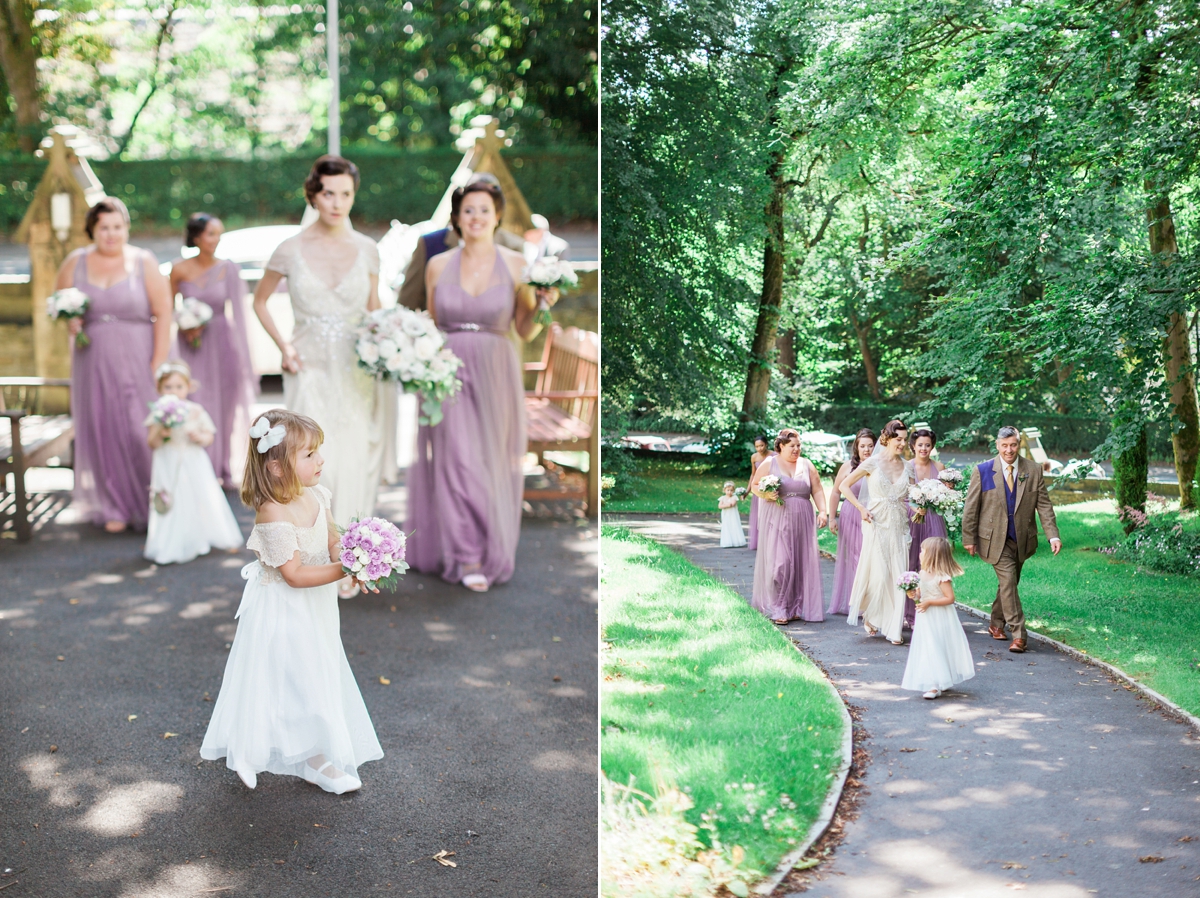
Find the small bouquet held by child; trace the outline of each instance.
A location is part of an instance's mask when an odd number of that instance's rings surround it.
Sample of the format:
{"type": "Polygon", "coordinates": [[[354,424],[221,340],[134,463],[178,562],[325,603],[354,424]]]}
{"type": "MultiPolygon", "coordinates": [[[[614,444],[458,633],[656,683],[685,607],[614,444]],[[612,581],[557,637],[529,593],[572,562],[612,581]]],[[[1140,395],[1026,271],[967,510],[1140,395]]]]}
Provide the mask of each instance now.
{"type": "Polygon", "coordinates": [[[187,421],[189,409],[186,401],[173,394],[165,393],[155,401],[148,403],[150,410],[150,416],[154,422],[165,428],[168,432],[163,438],[164,443],[169,442],[171,438],[170,431],[180,427],[187,421]]]}
{"type": "Polygon", "coordinates": [[[406,535],[390,522],[377,516],[355,521],[342,533],[340,541],[340,558],[345,572],[372,590],[382,587],[394,588],[398,574],[402,574],[409,568],[405,560],[406,535]]]}
{"type": "Polygon", "coordinates": [[[745,487],[737,487],[734,491],[735,497],[740,501],[745,499],[748,493],[748,489],[745,487]]]}
{"type": "Polygon", "coordinates": [[[401,384],[403,391],[422,395],[420,424],[436,425],[443,419],[442,404],[462,387],[455,373],[463,363],[445,344],[445,336],[426,312],[397,307],[372,311],[359,330],[355,348],[361,368],[380,380],[393,380],[401,384]]]}
{"type": "Polygon", "coordinates": [[[906,571],[897,578],[897,585],[905,594],[910,596],[918,588],[920,581],[919,573],[912,571],[906,571]]]}
{"type": "Polygon", "coordinates": [[[781,486],[781,480],[777,475],[769,474],[760,478],[758,485],[759,491],[765,494],[769,501],[782,505],[783,501],[779,494],[781,486]]]}
{"type": "Polygon", "coordinates": [[[213,310],[208,304],[194,297],[186,297],[182,301],[179,309],[174,312],[174,319],[181,332],[190,332],[186,338],[189,345],[194,349],[200,348],[203,329],[213,317],[213,310]]]}
{"type": "MultiPolygon", "coordinates": [[[[543,288],[547,289],[556,288],[563,292],[578,285],[578,277],[572,265],[554,256],[547,256],[538,260],[526,269],[523,275],[523,280],[536,289],[543,288]]],[[[543,299],[539,297],[537,310],[534,317],[535,323],[547,327],[552,321],[549,304],[543,299]]]]}
{"type": "MultiPolygon", "coordinates": [[[[47,298],[47,311],[50,318],[68,320],[75,318],[83,319],[90,304],[90,297],[77,288],[71,287],[56,291],[47,298]]],[[[91,340],[81,328],[75,337],[75,344],[77,348],[85,348],[90,344],[91,340]]]]}

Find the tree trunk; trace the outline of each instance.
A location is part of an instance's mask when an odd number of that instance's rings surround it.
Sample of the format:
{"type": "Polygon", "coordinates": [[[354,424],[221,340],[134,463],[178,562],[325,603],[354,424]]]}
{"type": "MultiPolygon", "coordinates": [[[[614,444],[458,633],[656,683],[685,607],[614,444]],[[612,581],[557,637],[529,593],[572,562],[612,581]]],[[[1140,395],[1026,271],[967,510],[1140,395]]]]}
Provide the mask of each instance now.
{"type": "Polygon", "coordinates": [[[765,210],[766,239],[764,247],[763,282],[742,410],[743,420],[752,421],[764,419],[767,411],[771,370],[771,352],[775,344],[777,325],[781,307],[784,263],[786,248],[784,229],[785,188],[783,182],[784,151],[780,149],[772,155],[768,173],[771,184],[771,195],[765,210]]]}
{"type": "MultiPolygon", "coordinates": [[[[1193,485],[1200,453],[1200,409],[1197,402],[1196,383],[1191,353],[1186,315],[1179,309],[1169,315],[1167,336],[1164,342],[1164,357],[1166,380],[1170,388],[1173,423],[1172,443],[1182,509],[1192,509],[1196,507],[1193,485]]],[[[1151,253],[1166,266],[1179,254],[1169,196],[1162,196],[1147,211],[1151,253]]]]}
{"type": "Polygon", "coordinates": [[[14,103],[20,151],[31,154],[35,151],[42,137],[41,102],[37,73],[38,48],[32,32],[32,5],[24,0],[0,0],[0,65],[14,103]]]}
{"type": "Polygon", "coordinates": [[[848,312],[848,317],[855,332],[858,341],[870,392],[876,402],[881,402],[881,392],[878,378],[877,367],[872,355],[869,344],[869,337],[871,322],[862,322],[851,308],[848,312]]]}
{"type": "Polygon", "coordinates": [[[1122,522],[1126,533],[1132,532],[1137,527],[1137,514],[1145,514],[1148,474],[1148,441],[1146,427],[1142,426],[1137,442],[1131,447],[1113,458],[1114,482],[1118,515],[1122,522]]]}
{"type": "Polygon", "coordinates": [[[789,328],[781,333],[776,340],[777,359],[776,370],[789,384],[794,382],[795,376],[796,355],[795,346],[795,329],[789,328]]]}

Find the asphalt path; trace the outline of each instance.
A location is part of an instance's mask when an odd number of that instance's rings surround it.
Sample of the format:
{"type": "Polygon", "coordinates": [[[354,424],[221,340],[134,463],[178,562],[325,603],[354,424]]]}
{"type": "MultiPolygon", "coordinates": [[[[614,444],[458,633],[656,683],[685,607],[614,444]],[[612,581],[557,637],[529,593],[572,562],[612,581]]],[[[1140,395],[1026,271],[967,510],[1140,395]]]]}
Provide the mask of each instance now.
{"type": "Polygon", "coordinates": [[[362,791],[337,797],[295,778],[261,774],[253,792],[220,762],[200,761],[199,748],[220,686],[249,552],[218,553],[184,565],[153,567],[141,558],[142,539],[135,535],[110,536],[86,525],[49,525],[24,547],[4,539],[0,547],[0,892],[4,897],[175,898],[194,895],[233,896],[594,896],[597,878],[596,531],[590,521],[525,520],[513,580],[482,595],[418,574],[406,574],[396,592],[341,602],[342,639],[386,756],[361,767],[362,791]],[[443,866],[432,857],[443,850],[457,867],[443,866]]]}
{"type": "MultiPolygon", "coordinates": [[[[817,623],[794,622],[780,629],[826,669],[846,701],[857,710],[869,759],[855,819],[846,824],[844,841],[808,880],[805,898],[902,898],[913,894],[941,898],[990,898],[1019,892],[1040,898],[1171,898],[1200,895],[1200,738],[1088,664],[1031,641],[1028,653],[1016,655],[988,636],[984,622],[960,612],[976,664],[977,675],[935,702],[899,689],[908,650],[848,626],[843,615],[817,623]]],[[[719,549],[719,524],[715,516],[679,516],[668,519],[604,516],[673,547],[749,599],[755,554],[747,549],[719,549]]],[[[833,563],[821,560],[826,599],[831,594],[833,563]]]]}

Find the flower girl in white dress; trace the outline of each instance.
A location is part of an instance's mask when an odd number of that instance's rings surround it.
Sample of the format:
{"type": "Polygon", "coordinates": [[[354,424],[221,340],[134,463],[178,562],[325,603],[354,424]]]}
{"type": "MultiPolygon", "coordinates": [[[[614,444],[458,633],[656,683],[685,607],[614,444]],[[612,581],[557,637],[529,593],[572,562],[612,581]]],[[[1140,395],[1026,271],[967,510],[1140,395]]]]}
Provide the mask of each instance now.
{"type": "Polygon", "coordinates": [[[340,639],[337,583],[345,576],[341,563],[329,560],[338,554],[339,534],[330,514],[331,492],[318,484],[324,462],[318,450],[324,435],[313,419],[275,408],[253,425],[242,489],[243,503],[256,509],[256,522],[247,544],[260,559],[242,569],[247,583],[236,617],[240,619],[213,714],[200,753],[208,761],[223,758],[250,789],[255,788],[259,771],[298,776],[338,795],[362,787],[356,772],[361,764],[384,756],[340,639]]]}
{"type": "Polygon", "coordinates": [[[726,481],[723,488],[724,494],[718,501],[718,506],[721,510],[721,547],[745,547],[747,543],[742,526],[739,508],[739,501],[735,494],[735,484],[731,481],[726,481]]]}
{"type": "Polygon", "coordinates": [[[168,428],[157,422],[153,413],[144,422],[148,429],[148,443],[153,450],[149,521],[144,556],[157,564],[182,563],[208,553],[212,548],[235,549],[242,545],[242,533],[217,479],[205,448],[213,442],[216,429],[211,417],[199,404],[186,400],[196,385],[186,364],[180,361],[168,361],[155,371],[159,396],[175,396],[186,406],[186,418],[180,426],[168,428]]]}
{"type": "Polygon", "coordinates": [[[920,556],[921,565],[917,613],[901,689],[923,692],[926,699],[936,699],[943,691],[974,676],[975,670],[968,642],[954,606],[955,598],[952,579],[964,572],[954,558],[951,544],[945,537],[929,537],[922,542],[920,556]]]}

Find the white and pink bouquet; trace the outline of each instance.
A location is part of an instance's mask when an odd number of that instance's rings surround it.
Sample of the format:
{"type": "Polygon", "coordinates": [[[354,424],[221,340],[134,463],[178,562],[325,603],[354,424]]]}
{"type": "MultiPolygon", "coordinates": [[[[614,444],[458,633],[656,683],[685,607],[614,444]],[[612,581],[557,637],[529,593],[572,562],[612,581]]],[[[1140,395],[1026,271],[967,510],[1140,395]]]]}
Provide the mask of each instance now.
{"type": "Polygon", "coordinates": [[[931,510],[945,519],[949,530],[961,516],[965,504],[963,496],[959,492],[940,480],[928,479],[909,487],[908,496],[909,504],[918,510],[915,519],[920,520],[931,510]]]}
{"type": "Polygon", "coordinates": [[[768,474],[759,479],[758,486],[759,491],[765,494],[772,501],[782,505],[784,500],[778,495],[782,484],[780,479],[777,475],[768,474]]]}
{"type": "Polygon", "coordinates": [[[407,570],[408,566],[405,560],[405,535],[392,522],[376,517],[352,521],[349,528],[342,532],[340,540],[340,558],[344,571],[369,588],[375,589],[381,586],[394,587],[397,575],[407,570]]]}
{"type": "Polygon", "coordinates": [[[912,571],[907,571],[897,578],[897,586],[907,594],[909,592],[918,588],[920,581],[919,573],[912,571]]]}
{"type": "Polygon", "coordinates": [[[746,487],[737,487],[734,491],[735,497],[740,501],[746,498],[748,491],[746,487]]]}
{"type": "Polygon", "coordinates": [[[951,468],[946,468],[938,474],[938,480],[953,489],[959,490],[964,481],[964,476],[962,472],[951,468]]]}
{"type": "Polygon", "coordinates": [[[170,441],[170,431],[181,426],[186,422],[188,415],[188,407],[187,402],[172,394],[165,394],[149,404],[150,414],[148,422],[153,422],[165,428],[168,432],[164,437],[164,443],[170,441]]]}
{"type": "Polygon", "coordinates": [[[400,383],[405,392],[418,393],[422,396],[420,424],[436,425],[443,419],[442,404],[462,387],[455,373],[463,362],[445,345],[446,339],[427,312],[397,307],[372,311],[359,329],[355,347],[360,367],[380,380],[393,380],[400,383]]]}
{"type": "MultiPolygon", "coordinates": [[[[74,318],[83,318],[90,304],[90,297],[82,291],[73,287],[68,287],[52,293],[47,299],[47,312],[50,318],[68,320],[74,318]]],[[[84,348],[90,345],[90,339],[82,329],[75,337],[75,343],[78,348],[84,348]]]]}
{"type": "MultiPolygon", "coordinates": [[[[524,271],[522,278],[524,282],[536,288],[558,288],[562,293],[578,285],[578,276],[570,263],[553,256],[546,256],[537,260],[524,271]]],[[[539,299],[538,305],[534,321],[543,326],[549,325],[552,321],[549,305],[545,300],[539,299]]]]}
{"type": "Polygon", "coordinates": [[[175,311],[174,316],[175,321],[181,331],[195,331],[196,333],[187,340],[194,350],[201,346],[201,331],[212,318],[213,314],[212,306],[194,297],[187,297],[182,300],[179,308],[175,311]]]}

